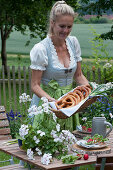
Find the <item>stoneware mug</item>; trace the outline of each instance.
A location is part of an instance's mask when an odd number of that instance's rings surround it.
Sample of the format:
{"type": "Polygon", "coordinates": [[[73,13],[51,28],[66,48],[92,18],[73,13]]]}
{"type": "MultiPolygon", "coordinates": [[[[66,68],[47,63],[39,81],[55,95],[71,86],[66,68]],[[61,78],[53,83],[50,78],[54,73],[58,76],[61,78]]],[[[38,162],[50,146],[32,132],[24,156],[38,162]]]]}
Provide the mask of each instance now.
{"type": "Polygon", "coordinates": [[[92,124],[92,132],[91,136],[94,136],[96,134],[102,135],[103,137],[104,138],[108,136],[108,135],[112,130],[112,125],[108,122],[107,122],[105,117],[93,117],[92,124]],[[109,126],[109,130],[108,131],[107,124],[109,126]]]}

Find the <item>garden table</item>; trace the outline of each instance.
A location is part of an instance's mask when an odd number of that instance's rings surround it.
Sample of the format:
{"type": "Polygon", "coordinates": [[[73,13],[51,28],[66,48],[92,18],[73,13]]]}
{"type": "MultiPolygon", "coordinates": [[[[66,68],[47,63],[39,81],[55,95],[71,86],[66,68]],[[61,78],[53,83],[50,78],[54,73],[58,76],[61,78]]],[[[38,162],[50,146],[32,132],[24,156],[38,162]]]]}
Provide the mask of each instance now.
{"type": "MultiPolygon", "coordinates": [[[[78,160],[73,164],[64,164],[60,161],[62,160],[58,160],[54,158],[52,163],[48,165],[43,165],[41,162],[41,157],[39,156],[34,156],[35,160],[29,160],[26,154],[26,152],[20,149],[17,143],[15,144],[7,145],[3,142],[7,142],[9,140],[5,141],[7,140],[3,141],[1,141],[0,146],[0,151],[2,151],[19,159],[25,161],[23,162],[27,162],[29,166],[30,165],[34,165],[34,166],[43,170],[56,170],[72,168],[74,167],[76,170],[76,166],[77,167],[84,165],[91,164],[95,164],[96,162],[97,155],[96,157],[96,155],[90,156],[88,160],[82,160],[84,159],[78,160]]],[[[111,153],[113,153],[113,129],[109,136],[108,139],[109,137],[109,143],[111,147],[111,153]]],[[[30,166],[29,167],[28,169],[30,169],[30,166]]]]}

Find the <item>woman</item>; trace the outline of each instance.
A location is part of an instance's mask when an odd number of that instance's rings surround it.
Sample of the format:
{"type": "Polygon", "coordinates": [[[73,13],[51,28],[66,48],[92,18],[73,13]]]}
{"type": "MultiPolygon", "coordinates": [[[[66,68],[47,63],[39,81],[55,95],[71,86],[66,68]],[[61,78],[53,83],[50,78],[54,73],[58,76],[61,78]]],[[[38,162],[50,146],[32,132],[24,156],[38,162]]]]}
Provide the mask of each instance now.
{"type": "MultiPolygon", "coordinates": [[[[75,79],[77,85],[84,85],[88,84],[88,81],[83,74],[81,70],[81,65],[80,61],[82,60],[81,56],[81,52],[79,43],[76,37],[69,36],[71,32],[74,21],[74,15],[75,17],[74,10],[68,5],[67,5],[65,1],[57,1],[52,8],[50,14],[50,20],[49,31],[47,37],[33,47],[30,53],[31,62],[32,76],[31,86],[32,90],[34,93],[31,105],[38,105],[39,101],[42,96],[44,96],[50,101],[54,101],[59,98],[59,97],[72,89],[73,87],[72,88],[73,79],[75,79]]],[[[74,118],[75,117],[78,123],[76,124],[79,124],[78,118],[78,114],[71,118],[65,121],[65,128],[67,129],[73,130],[73,126],[75,125],[74,118]],[[69,125],[71,124],[72,126],[69,125]]]]}

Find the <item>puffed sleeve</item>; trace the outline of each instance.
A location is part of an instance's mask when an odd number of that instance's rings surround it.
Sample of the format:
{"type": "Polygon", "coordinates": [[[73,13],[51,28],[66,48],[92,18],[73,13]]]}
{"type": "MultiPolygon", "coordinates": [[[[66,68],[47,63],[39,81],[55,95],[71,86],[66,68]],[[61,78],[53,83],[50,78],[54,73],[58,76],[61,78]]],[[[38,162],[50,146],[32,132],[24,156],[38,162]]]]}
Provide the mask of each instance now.
{"type": "Polygon", "coordinates": [[[36,70],[42,70],[42,71],[46,70],[46,66],[48,65],[48,59],[46,49],[43,44],[39,43],[37,43],[37,45],[36,43],[32,49],[31,49],[30,53],[30,57],[31,63],[30,68],[36,70]]]}
{"type": "Polygon", "coordinates": [[[71,37],[73,38],[73,41],[75,49],[75,57],[77,62],[82,61],[81,54],[81,50],[80,45],[78,40],[75,36],[71,37]]]}

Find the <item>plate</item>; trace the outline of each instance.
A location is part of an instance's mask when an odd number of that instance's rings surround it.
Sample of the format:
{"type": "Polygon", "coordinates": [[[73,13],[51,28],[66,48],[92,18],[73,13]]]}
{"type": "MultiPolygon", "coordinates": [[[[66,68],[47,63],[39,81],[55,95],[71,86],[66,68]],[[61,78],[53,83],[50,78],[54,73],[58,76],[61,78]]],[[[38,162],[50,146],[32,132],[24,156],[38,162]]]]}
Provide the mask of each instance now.
{"type": "Polygon", "coordinates": [[[80,140],[76,142],[76,144],[82,147],[89,149],[98,149],[106,147],[108,145],[106,143],[102,144],[97,144],[99,143],[89,145],[85,144],[88,142],[85,140],[80,140]]]}

